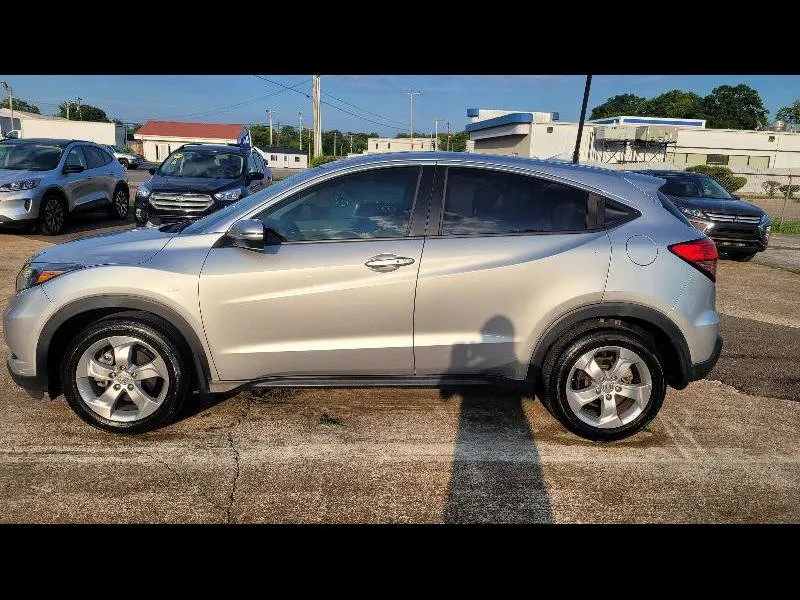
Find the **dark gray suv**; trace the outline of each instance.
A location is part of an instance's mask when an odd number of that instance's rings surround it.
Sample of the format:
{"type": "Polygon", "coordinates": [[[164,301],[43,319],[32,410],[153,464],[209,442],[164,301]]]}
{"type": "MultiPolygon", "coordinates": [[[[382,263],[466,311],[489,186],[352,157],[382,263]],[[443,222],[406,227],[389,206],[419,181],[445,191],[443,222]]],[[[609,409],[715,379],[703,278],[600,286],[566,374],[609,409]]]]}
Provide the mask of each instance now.
{"type": "Polygon", "coordinates": [[[34,229],[38,226],[43,234],[54,235],[62,233],[69,213],[105,209],[111,218],[126,219],[129,209],[129,189],[125,179],[125,170],[104,146],[86,141],[33,138],[0,141],[0,231],[12,228],[34,229]]]}

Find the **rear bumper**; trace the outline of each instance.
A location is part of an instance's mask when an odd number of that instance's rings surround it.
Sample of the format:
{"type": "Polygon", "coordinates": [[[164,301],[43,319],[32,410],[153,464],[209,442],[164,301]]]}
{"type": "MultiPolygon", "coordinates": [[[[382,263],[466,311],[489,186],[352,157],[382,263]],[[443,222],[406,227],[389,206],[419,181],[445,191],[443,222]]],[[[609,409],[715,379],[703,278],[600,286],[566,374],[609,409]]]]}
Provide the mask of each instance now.
{"type": "Polygon", "coordinates": [[[702,362],[693,364],[689,370],[689,381],[696,381],[704,378],[712,371],[718,360],[723,346],[723,341],[721,336],[717,336],[713,352],[709,358],[702,362]]]}

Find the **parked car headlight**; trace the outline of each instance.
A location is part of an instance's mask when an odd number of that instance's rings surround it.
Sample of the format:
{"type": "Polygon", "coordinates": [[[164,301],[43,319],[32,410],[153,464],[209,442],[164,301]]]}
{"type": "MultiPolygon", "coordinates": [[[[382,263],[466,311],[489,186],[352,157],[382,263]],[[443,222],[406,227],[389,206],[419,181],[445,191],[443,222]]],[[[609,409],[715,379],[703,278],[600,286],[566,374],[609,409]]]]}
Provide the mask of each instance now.
{"type": "Polygon", "coordinates": [[[759,224],[759,227],[763,229],[771,225],[771,220],[768,214],[764,213],[761,217],[759,224]]]}
{"type": "Polygon", "coordinates": [[[688,217],[692,217],[700,219],[708,220],[709,217],[702,211],[698,209],[682,207],[679,209],[688,217]]]}
{"type": "Polygon", "coordinates": [[[148,184],[144,182],[137,190],[136,197],[140,198],[145,199],[150,195],[152,191],[148,184]]]}
{"type": "Polygon", "coordinates": [[[231,201],[238,200],[242,195],[242,190],[239,188],[232,189],[216,193],[214,196],[217,200],[224,201],[231,201]]]}
{"type": "Polygon", "coordinates": [[[681,212],[685,214],[692,225],[697,229],[707,234],[714,226],[714,223],[709,219],[708,215],[701,210],[684,207],[680,207],[681,212]]]}
{"type": "Polygon", "coordinates": [[[39,185],[41,180],[38,178],[31,178],[7,183],[0,186],[0,192],[10,192],[34,189],[39,185]]]}
{"type": "Polygon", "coordinates": [[[16,291],[17,293],[34,286],[42,284],[60,275],[79,269],[83,268],[83,265],[72,263],[58,263],[30,262],[25,264],[19,273],[16,280],[16,291]]]}

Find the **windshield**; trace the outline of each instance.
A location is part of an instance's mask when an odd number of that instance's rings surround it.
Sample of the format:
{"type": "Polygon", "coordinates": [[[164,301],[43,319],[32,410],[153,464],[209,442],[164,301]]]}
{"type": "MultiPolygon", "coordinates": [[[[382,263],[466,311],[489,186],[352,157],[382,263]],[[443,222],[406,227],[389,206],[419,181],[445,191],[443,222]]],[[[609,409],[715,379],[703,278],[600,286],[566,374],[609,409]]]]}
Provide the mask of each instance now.
{"type": "Polygon", "coordinates": [[[659,189],[664,193],[671,196],[703,198],[728,200],[733,198],[714,178],[702,176],[698,177],[684,176],[666,176],[667,182],[659,189]]]}
{"type": "Polygon", "coordinates": [[[160,176],[201,178],[212,179],[236,179],[242,175],[244,161],[240,155],[221,151],[197,150],[187,150],[183,151],[177,151],[169,156],[157,171],[160,176]]]}
{"type": "Polygon", "coordinates": [[[61,147],[45,144],[31,143],[21,144],[16,143],[12,144],[0,144],[0,169],[13,170],[47,171],[55,169],[58,165],[63,151],[61,147]]]}
{"type": "Polygon", "coordinates": [[[318,168],[295,174],[269,186],[263,190],[233,203],[196,221],[181,231],[185,234],[210,233],[218,231],[217,227],[224,223],[235,213],[245,214],[259,205],[270,197],[281,193],[287,189],[318,174],[318,168]]]}

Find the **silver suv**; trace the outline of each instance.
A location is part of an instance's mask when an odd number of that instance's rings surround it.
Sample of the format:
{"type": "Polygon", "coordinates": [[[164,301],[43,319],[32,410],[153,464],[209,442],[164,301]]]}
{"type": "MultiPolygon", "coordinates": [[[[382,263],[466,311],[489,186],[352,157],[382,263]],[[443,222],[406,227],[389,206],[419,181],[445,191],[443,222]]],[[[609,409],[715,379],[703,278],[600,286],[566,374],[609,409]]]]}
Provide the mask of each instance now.
{"type": "Polygon", "coordinates": [[[104,146],[125,169],[129,169],[136,170],[144,161],[144,157],[132,152],[127,152],[113,145],[106,145],[104,146]]]}
{"type": "Polygon", "coordinates": [[[70,213],[103,209],[114,219],[126,219],[129,209],[129,189],[125,179],[125,170],[104,146],[90,142],[58,139],[32,139],[0,141],[0,232],[12,228],[40,228],[42,233],[50,235],[61,234],[70,213]]]}
{"type": "Polygon", "coordinates": [[[69,404],[86,422],[113,432],[141,433],[173,418],[194,389],[217,394],[245,387],[323,387],[512,385],[536,391],[551,413],[574,433],[595,440],[621,439],[643,428],[659,411],[668,385],[680,388],[710,372],[721,350],[715,301],[716,248],[658,191],[663,179],[564,163],[473,154],[432,152],[375,155],[335,162],[292,177],[199,220],[84,239],[48,248],[28,260],[17,279],[17,292],[3,316],[11,374],[20,385],[58,395],[62,389],[69,404]]]}

